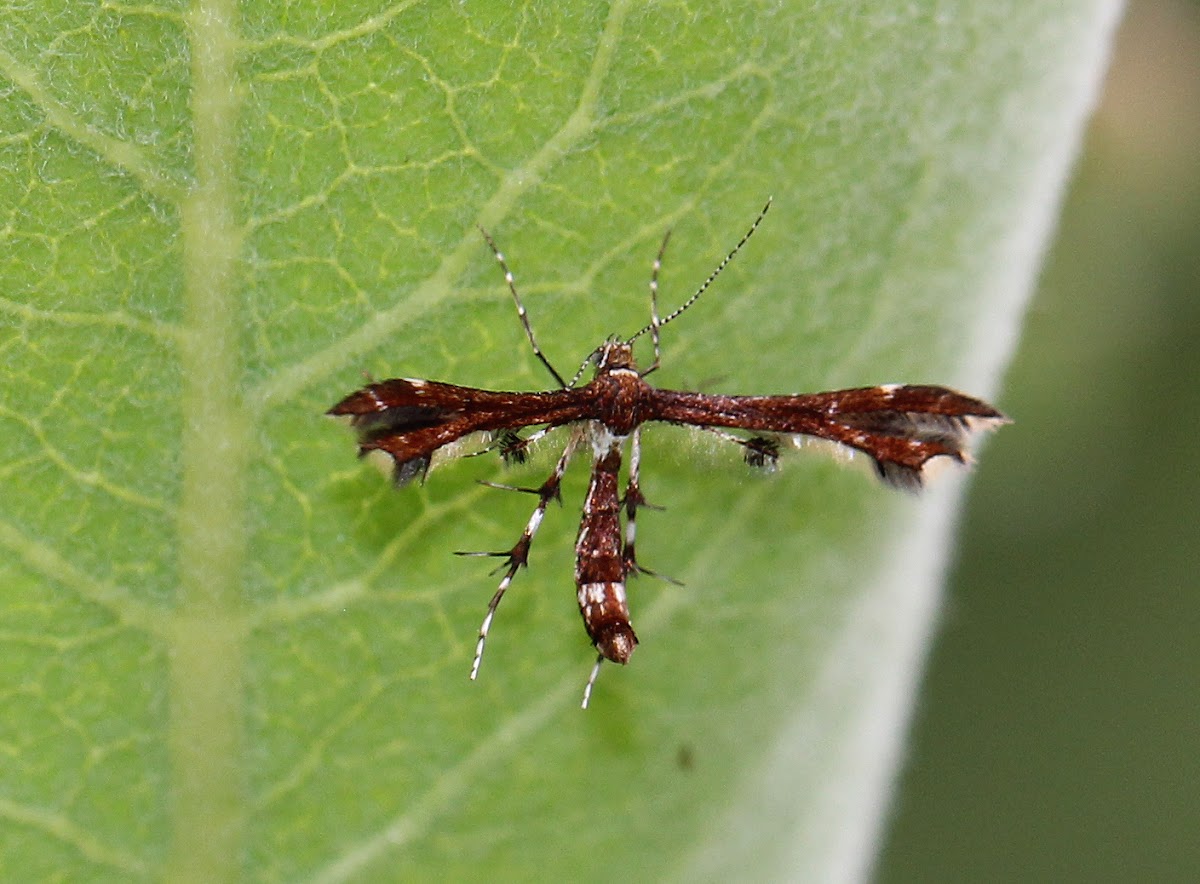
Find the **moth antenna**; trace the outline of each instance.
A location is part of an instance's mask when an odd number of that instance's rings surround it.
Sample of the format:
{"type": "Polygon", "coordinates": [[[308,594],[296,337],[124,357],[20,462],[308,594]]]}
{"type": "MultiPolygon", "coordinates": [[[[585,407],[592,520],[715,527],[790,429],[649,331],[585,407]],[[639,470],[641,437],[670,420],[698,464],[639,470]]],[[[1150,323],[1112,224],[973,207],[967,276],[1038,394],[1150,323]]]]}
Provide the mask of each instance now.
{"type": "MultiPolygon", "coordinates": [[[[683,313],[696,302],[734,258],[755,232],[771,207],[773,197],[769,198],[755,220],[740,240],[710,274],[700,287],[681,305],[660,321],[656,321],[656,307],[653,302],[656,291],[652,292],[652,321],[634,334],[624,343],[631,344],[637,339],[648,332],[653,332],[656,343],[656,357],[654,367],[657,367],[658,358],[657,337],[660,329],[683,313]]],[[[656,289],[657,267],[654,274],[655,280],[652,288],[656,289]]],[[[659,259],[667,243],[665,238],[659,259]]]]}
{"type": "Polygon", "coordinates": [[[479,230],[492,251],[504,274],[505,279],[516,306],[518,314],[529,342],[536,356],[552,375],[561,388],[566,388],[567,384],[540,349],[528,319],[526,310],[518,294],[515,284],[514,276],[507,265],[504,257],[487,231],[480,225],[479,230]]]}

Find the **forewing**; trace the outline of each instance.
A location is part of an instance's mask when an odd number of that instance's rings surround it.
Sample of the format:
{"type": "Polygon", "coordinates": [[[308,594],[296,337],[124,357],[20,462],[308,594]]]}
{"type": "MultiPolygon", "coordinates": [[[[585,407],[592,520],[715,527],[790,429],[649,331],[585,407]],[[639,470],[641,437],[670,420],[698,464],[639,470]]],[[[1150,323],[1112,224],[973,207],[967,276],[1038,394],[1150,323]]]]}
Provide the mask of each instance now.
{"type": "Polygon", "coordinates": [[[475,432],[513,431],[531,425],[561,425],[587,416],[586,401],[575,391],[565,390],[527,393],[490,391],[418,379],[399,378],[371,384],[351,394],[328,410],[329,415],[349,418],[358,435],[360,457],[377,450],[387,453],[394,461],[394,477],[397,484],[402,485],[426,473],[433,455],[437,450],[475,432]]]}
{"type": "Polygon", "coordinates": [[[656,419],[707,427],[737,428],[754,434],[738,442],[746,447],[746,460],[754,466],[772,466],[778,451],[777,437],[790,437],[799,444],[805,437],[826,440],[870,455],[881,479],[891,486],[912,491],[921,487],[927,463],[938,456],[965,463],[972,433],[1008,422],[1005,416],[987,403],[943,387],[916,385],[890,385],[787,396],[722,396],[660,390],[656,419]]]}

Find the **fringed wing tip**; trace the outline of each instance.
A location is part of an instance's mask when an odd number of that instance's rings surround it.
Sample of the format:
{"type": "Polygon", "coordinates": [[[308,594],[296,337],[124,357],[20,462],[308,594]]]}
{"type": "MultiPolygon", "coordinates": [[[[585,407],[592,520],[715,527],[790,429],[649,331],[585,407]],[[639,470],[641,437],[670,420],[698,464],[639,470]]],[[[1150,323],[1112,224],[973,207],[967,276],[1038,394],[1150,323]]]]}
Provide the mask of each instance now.
{"type": "Polygon", "coordinates": [[[919,493],[928,481],[950,461],[969,468],[974,462],[969,448],[973,437],[980,433],[993,431],[1001,426],[1013,422],[1006,415],[984,404],[979,413],[952,416],[942,415],[906,415],[913,423],[917,438],[923,443],[940,445],[946,450],[927,456],[918,466],[891,460],[872,458],[878,476],[887,486],[909,493],[919,493]]]}
{"type": "Polygon", "coordinates": [[[404,487],[414,480],[419,478],[421,484],[423,484],[430,468],[431,457],[416,457],[403,462],[396,460],[393,476],[393,482],[396,488],[404,487]]]}
{"type": "Polygon", "coordinates": [[[923,468],[915,468],[892,461],[883,461],[875,460],[874,463],[877,474],[883,483],[892,488],[912,494],[918,494],[924,486],[923,468]]]}
{"type": "Polygon", "coordinates": [[[419,479],[422,484],[430,468],[431,458],[419,456],[403,461],[396,458],[391,452],[374,445],[367,444],[359,446],[358,453],[359,458],[369,463],[390,478],[395,488],[401,488],[411,483],[415,479],[419,479]]]}

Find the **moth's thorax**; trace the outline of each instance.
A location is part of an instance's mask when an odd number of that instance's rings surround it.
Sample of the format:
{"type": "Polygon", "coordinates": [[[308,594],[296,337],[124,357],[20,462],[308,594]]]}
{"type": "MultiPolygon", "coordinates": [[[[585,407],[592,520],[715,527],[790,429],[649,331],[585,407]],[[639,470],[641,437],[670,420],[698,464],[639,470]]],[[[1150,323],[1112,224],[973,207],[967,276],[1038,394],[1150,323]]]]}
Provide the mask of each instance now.
{"type": "Polygon", "coordinates": [[[634,363],[631,346],[625,343],[609,341],[603,347],[598,358],[596,375],[586,388],[594,398],[595,418],[614,435],[622,438],[647,419],[647,407],[653,395],[653,389],[641,377],[634,363]]]}

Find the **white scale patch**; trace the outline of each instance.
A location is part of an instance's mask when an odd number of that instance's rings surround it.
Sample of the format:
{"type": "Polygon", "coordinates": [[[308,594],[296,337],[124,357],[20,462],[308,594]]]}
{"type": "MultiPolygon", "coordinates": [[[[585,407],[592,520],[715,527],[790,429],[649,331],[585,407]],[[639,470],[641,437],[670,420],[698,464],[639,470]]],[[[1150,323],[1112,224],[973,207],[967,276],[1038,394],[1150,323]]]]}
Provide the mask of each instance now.
{"type": "Polygon", "coordinates": [[[579,587],[578,594],[580,606],[591,606],[602,605],[610,596],[622,605],[626,603],[626,594],[624,585],[620,583],[606,583],[602,582],[584,584],[579,587]]]}
{"type": "Polygon", "coordinates": [[[602,458],[624,443],[628,436],[614,434],[602,423],[598,421],[592,421],[589,426],[589,436],[596,458],[602,458]]]}

